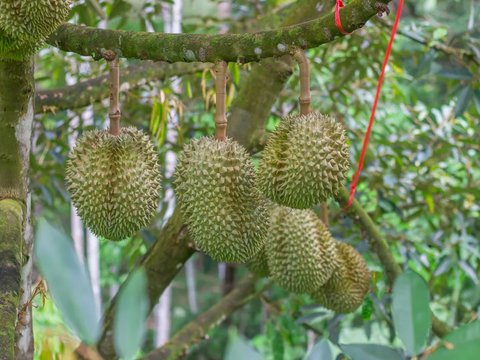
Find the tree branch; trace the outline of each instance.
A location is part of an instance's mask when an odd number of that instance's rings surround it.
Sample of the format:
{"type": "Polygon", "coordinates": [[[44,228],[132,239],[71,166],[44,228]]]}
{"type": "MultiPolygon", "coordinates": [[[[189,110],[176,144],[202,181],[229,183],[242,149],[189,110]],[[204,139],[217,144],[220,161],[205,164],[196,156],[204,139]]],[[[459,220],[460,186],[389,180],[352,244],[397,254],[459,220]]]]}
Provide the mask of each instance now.
{"type": "Polygon", "coordinates": [[[232,290],[219,302],[185,326],[176,334],[163,346],[151,352],[144,357],[143,360],[153,360],[176,359],[187,354],[189,348],[206,338],[210,329],[222,322],[232,313],[262,293],[263,287],[259,289],[256,286],[256,278],[252,275],[248,275],[232,290]]]}
{"type": "MultiPolygon", "coordinates": [[[[153,308],[158,301],[159,297],[181,269],[183,265],[191,256],[195,252],[190,243],[186,227],[182,223],[180,214],[178,209],[175,209],[174,213],[166,225],[161,231],[153,245],[142,260],[139,265],[144,267],[148,280],[148,294],[150,307],[153,308]]],[[[111,359],[115,358],[115,351],[113,341],[113,320],[117,297],[116,295],[112,300],[104,316],[104,324],[103,333],[98,345],[98,350],[101,355],[107,359],[111,359]]]]}
{"type": "MultiPolygon", "coordinates": [[[[377,255],[387,276],[387,282],[390,287],[392,287],[397,276],[401,274],[402,270],[400,266],[396,261],[391,251],[385,238],[383,237],[378,228],[370,217],[357,200],[354,200],[352,204],[348,209],[348,213],[356,219],[369,235],[369,242],[371,248],[377,255]]],[[[443,337],[453,330],[450,326],[439,319],[432,313],[432,328],[436,336],[443,337]]],[[[343,190],[340,194],[339,203],[340,201],[341,206],[347,206],[349,195],[347,191],[343,190]]]]}
{"type": "MultiPolygon", "coordinates": [[[[465,49],[454,47],[449,46],[443,43],[434,42],[430,42],[419,34],[410,32],[398,28],[397,33],[413,41],[426,46],[439,52],[442,52],[448,56],[452,56],[462,61],[465,58],[469,59],[478,65],[480,65],[480,59],[473,51],[469,49],[465,49]]],[[[383,26],[390,29],[393,25],[383,19],[377,19],[378,23],[383,26]]]]}
{"type": "MultiPolygon", "coordinates": [[[[172,34],[137,32],[119,30],[99,29],[71,24],[63,24],[46,40],[49,44],[62,50],[96,58],[101,58],[105,50],[114,50],[122,57],[154,60],[170,62],[216,62],[221,60],[231,62],[247,62],[258,61],[264,58],[281,56],[292,52],[297,48],[313,48],[331,41],[342,35],[336,27],[333,14],[329,13],[319,19],[275,30],[254,33],[210,35],[200,34],[172,34]]],[[[390,0],[352,0],[342,9],[341,18],[344,29],[350,32],[362,27],[369,19],[377,14],[381,5],[389,4],[390,0]]]]}
{"type": "MultiPolygon", "coordinates": [[[[35,113],[52,112],[69,109],[84,107],[108,97],[109,93],[108,84],[108,74],[77,83],[73,85],[57,89],[37,91],[35,101],[35,113]]],[[[144,79],[150,79],[163,80],[170,77],[183,75],[198,72],[211,67],[211,64],[195,63],[180,63],[170,64],[162,62],[152,63],[147,62],[140,65],[132,65],[122,69],[121,83],[120,88],[133,87],[141,84],[144,79]]]]}

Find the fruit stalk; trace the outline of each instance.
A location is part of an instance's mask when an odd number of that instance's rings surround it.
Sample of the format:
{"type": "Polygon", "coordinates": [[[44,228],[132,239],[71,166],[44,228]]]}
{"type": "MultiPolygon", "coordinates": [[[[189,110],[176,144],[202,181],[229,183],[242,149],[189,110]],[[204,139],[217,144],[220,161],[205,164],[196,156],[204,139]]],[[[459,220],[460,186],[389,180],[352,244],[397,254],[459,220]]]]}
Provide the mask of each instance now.
{"type": "Polygon", "coordinates": [[[120,122],[121,114],[119,98],[120,74],[118,56],[115,54],[112,60],[108,61],[109,65],[110,83],[110,93],[109,116],[110,126],[109,133],[116,136],[120,134],[120,122]]]}
{"type": "Polygon", "coordinates": [[[216,139],[223,141],[226,139],[227,121],[225,113],[226,113],[226,72],[227,64],[225,61],[221,61],[216,64],[214,70],[216,78],[215,77],[216,100],[216,111],[215,115],[216,139]]]}
{"type": "Polygon", "coordinates": [[[300,95],[299,99],[300,109],[300,115],[307,115],[310,111],[311,96],[310,91],[310,78],[309,65],[307,57],[302,49],[297,49],[294,54],[294,57],[297,62],[299,66],[300,72],[300,95]]]}

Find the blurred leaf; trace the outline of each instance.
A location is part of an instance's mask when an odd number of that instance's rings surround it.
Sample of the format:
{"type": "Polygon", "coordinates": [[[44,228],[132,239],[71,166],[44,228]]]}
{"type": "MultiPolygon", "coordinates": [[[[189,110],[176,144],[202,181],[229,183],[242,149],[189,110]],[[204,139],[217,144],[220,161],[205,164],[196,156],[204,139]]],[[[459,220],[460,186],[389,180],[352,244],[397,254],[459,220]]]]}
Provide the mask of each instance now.
{"type": "Polygon", "coordinates": [[[315,345],[307,355],[305,359],[306,360],[333,360],[333,357],[329,343],[329,341],[325,339],[322,339],[321,341],[316,344],[315,345]]]}
{"type": "Polygon", "coordinates": [[[274,360],[283,360],[284,358],[284,350],[285,352],[283,341],[281,334],[282,333],[276,332],[272,340],[272,348],[273,356],[274,360]]]}
{"type": "Polygon", "coordinates": [[[224,360],[246,360],[244,359],[253,360],[261,360],[263,359],[261,355],[242,337],[236,334],[235,335],[231,335],[229,341],[225,355],[224,360]]]}
{"type": "Polygon", "coordinates": [[[352,360],[404,360],[404,358],[396,349],[381,345],[373,344],[349,344],[347,345],[340,345],[343,352],[352,360]]]}
{"type": "Polygon", "coordinates": [[[142,345],[144,340],[146,327],[145,323],[148,315],[147,279],[144,269],[140,268],[132,273],[127,280],[126,284],[120,291],[115,312],[114,325],[114,338],[115,348],[117,352],[122,358],[129,359],[133,358],[142,345]]]}
{"type": "Polygon", "coordinates": [[[480,90],[476,90],[474,93],[474,102],[478,113],[480,114],[480,90]]]}
{"type": "Polygon", "coordinates": [[[88,275],[76,254],[71,240],[64,234],[42,219],[39,223],[35,243],[35,254],[40,272],[47,282],[51,294],[67,325],[86,343],[91,345],[96,343],[100,335],[100,314],[98,313],[88,275]]]}
{"type": "Polygon", "coordinates": [[[454,359],[461,360],[475,360],[479,358],[480,348],[480,322],[478,320],[467,325],[463,325],[448,335],[443,339],[443,346],[436,350],[432,355],[428,357],[428,360],[450,360],[454,359]]]}
{"type": "Polygon", "coordinates": [[[471,265],[466,262],[462,260],[460,260],[459,263],[459,265],[462,269],[467,275],[469,277],[470,277],[473,282],[477,285],[479,284],[479,280],[476,272],[475,269],[473,269],[471,265]]]}
{"type": "Polygon", "coordinates": [[[431,312],[429,306],[429,293],[428,286],[422,277],[416,273],[410,270],[403,273],[396,279],[393,290],[392,310],[395,328],[398,335],[408,351],[412,355],[416,355],[422,350],[426,342],[429,331],[431,327],[431,312]]]}
{"type": "Polygon", "coordinates": [[[443,69],[437,72],[437,75],[444,78],[458,80],[471,80],[473,75],[472,74],[468,69],[464,68],[449,68],[447,69],[443,69]]]}
{"type": "Polygon", "coordinates": [[[464,113],[468,106],[473,96],[473,91],[472,87],[468,86],[462,88],[458,94],[458,98],[455,110],[455,117],[459,117],[460,116],[464,113]]]}

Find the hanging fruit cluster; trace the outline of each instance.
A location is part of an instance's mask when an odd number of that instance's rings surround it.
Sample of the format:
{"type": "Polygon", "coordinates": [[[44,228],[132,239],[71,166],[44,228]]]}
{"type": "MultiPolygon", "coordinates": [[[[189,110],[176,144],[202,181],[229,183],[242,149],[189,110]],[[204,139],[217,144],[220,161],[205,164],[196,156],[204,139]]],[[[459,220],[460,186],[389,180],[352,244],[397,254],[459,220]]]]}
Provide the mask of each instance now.
{"type": "MultiPolygon", "coordinates": [[[[327,227],[311,208],[337,195],[343,185],[349,166],[349,150],[346,134],[342,125],[329,116],[310,111],[310,96],[308,62],[302,50],[294,54],[300,66],[301,90],[299,115],[286,117],[270,137],[259,165],[258,175],[245,148],[226,136],[226,62],[216,63],[216,112],[215,116],[216,136],[192,140],[179,156],[175,174],[174,187],[181,212],[196,248],[218,261],[247,264],[250,270],[260,276],[268,276],[289,291],[309,294],[322,305],[337,312],[352,312],[360,306],[369,289],[370,273],[362,256],[351,246],[333,239],[327,227]]],[[[106,131],[97,130],[85,133],[68,158],[66,178],[72,201],[85,224],[96,234],[111,240],[120,240],[132,235],[152,219],[159,199],[160,181],[157,154],[148,137],[137,129],[119,127],[120,111],[118,101],[118,64],[116,58],[110,63],[111,75],[110,130],[106,131]]]]}
{"type": "Polygon", "coordinates": [[[185,146],[176,169],[175,190],[183,216],[196,247],[218,261],[241,263],[246,263],[250,270],[260,276],[269,276],[287,290],[298,293],[308,293],[323,306],[338,312],[351,312],[360,306],[369,288],[370,276],[367,265],[359,253],[353,248],[332,238],[326,226],[310,208],[338,194],[349,169],[349,150],[346,133],[342,125],[329,116],[309,111],[310,97],[308,63],[304,53],[300,51],[294,55],[300,65],[301,87],[300,105],[302,113],[284,119],[269,139],[260,162],[257,176],[246,151],[241,145],[226,137],[225,100],[225,62],[219,62],[216,67],[216,84],[217,104],[215,120],[217,133],[215,138],[208,137],[193,141],[185,146]]]}
{"type": "Polygon", "coordinates": [[[15,60],[21,60],[35,53],[43,44],[45,39],[62,23],[66,20],[72,0],[2,0],[0,3],[0,57],[15,60]]]}

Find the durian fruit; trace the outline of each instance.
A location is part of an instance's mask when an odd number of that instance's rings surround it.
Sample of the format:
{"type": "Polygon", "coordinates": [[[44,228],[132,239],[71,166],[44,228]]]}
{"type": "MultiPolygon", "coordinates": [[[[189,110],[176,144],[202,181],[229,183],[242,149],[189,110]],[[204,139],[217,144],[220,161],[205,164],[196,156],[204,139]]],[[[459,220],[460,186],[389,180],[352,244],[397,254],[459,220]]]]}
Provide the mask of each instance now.
{"type": "Polygon", "coordinates": [[[0,0],[0,57],[19,60],[33,54],[37,49],[43,45],[45,39],[62,23],[66,20],[70,10],[71,0],[0,0]]]}
{"type": "Polygon", "coordinates": [[[270,271],[269,271],[267,258],[266,249],[264,245],[261,250],[256,254],[254,256],[247,264],[248,269],[255,274],[260,277],[269,277],[270,275],[270,271]]]}
{"type": "Polygon", "coordinates": [[[266,251],[271,278],[287,290],[297,293],[309,293],[317,289],[326,283],[336,269],[337,259],[336,249],[332,237],[323,223],[312,210],[293,209],[277,205],[271,213],[270,226],[266,244],[266,251]]]}
{"type": "Polygon", "coordinates": [[[146,134],[134,127],[124,127],[118,136],[112,135],[106,130],[95,130],[86,132],[78,140],[67,161],[66,176],[67,188],[79,215],[85,224],[95,234],[110,240],[121,240],[133,235],[141,228],[147,225],[155,214],[160,196],[161,177],[158,160],[158,156],[153,145],[146,134]]]}
{"type": "Polygon", "coordinates": [[[261,160],[259,166],[258,187],[268,198],[282,205],[294,208],[305,209],[322,202],[337,194],[342,187],[347,172],[349,168],[349,150],[346,133],[342,125],[333,118],[316,112],[305,115],[289,116],[282,120],[276,130],[270,135],[261,160]]]}
{"type": "Polygon", "coordinates": [[[364,298],[368,292],[370,283],[371,277],[367,264],[361,255],[351,246],[339,241],[335,241],[336,246],[339,257],[339,266],[325,285],[316,290],[312,295],[315,300],[321,305],[338,313],[347,313],[355,311],[363,302],[364,298]]]}
{"type": "Polygon", "coordinates": [[[187,144],[179,157],[176,169],[174,184],[179,206],[196,247],[218,261],[238,263],[245,263],[255,255],[263,246],[268,227],[268,213],[266,209],[266,201],[255,187],[255,174],[253,166],[247,152],[241,145],[229,138],[223,141],[218,140],[211,137],[205,137],[187,144]]]}

